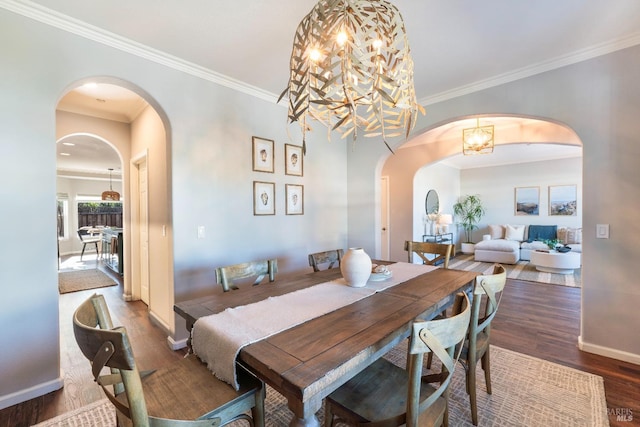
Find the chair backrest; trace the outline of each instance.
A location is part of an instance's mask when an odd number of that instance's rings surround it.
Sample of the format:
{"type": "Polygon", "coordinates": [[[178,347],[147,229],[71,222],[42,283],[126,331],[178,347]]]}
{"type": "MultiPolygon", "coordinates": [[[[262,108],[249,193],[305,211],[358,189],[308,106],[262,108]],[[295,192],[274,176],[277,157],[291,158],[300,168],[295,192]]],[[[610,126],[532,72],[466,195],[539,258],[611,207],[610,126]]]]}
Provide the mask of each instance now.
{"type": "Polygon", "coordinates": [[[419,415],[434,403],[447,389],[452,379],[457,361],[460,356],[463,342],[468,330],[471,314],[471,310],[469,300],[465,293],[463,297],[459,313],[450,317],[428,321],[415,321],[413,324],[408,353],[408,358],[409,381],[406,418],[406,426],[417,426],[419,415]],[[424,353],[433,353],[442,363],[442,369],[440,373],[440,386],[435,392],[421,400],[420,392],[421,388],[424,353]]]}
{"type": "Polygon", "coordinates": [[[234,281],[256,277],[253,286],[258,285],[268,274],[269,282],[275,281],[275,275],[277,272],[277,259],[271,259],[269,260],[257,261],[238,264],[224,267],[220,267],[216,269],[217,283],[221,285],[224,291],[226,292],[232,289],[238,289],[234,281]]]}
{"type": "Polygon", "coordinates": [[[85,242],[89,243],[90,242],[92,243],[97,240],[100,240],[100,236],[92,234],[91,230],[95,230],[95,228],[86,226],[84,227],[80,227],[77,231],[78,236],[81,242],[85,242]]]}
{"type": "Polygon", "coordinates": [[[149,426],[149,418],[144,397],[140,374],[137,368],[128,336],[124,327],[113,328],[109,311],[103,296],[95,294],[79,306],[73,316],[73,324],[75,339],[85,357],[91,362],[94,378],[120,413],[132,421],[134,426],[149,426]],[[123,390],[126,394],[128,406],[115,397],[119,390],[123,390]],[[104,367],[111,367],[111,375],[99,375],[104,367]],[[115,394],[107,387],[115,384],[115,394]]]}
{"type": "Polygon", "coordinates": [[[309,261],[309,265],[313,268],[314,272],[320,271],[319,266],[323,264],[329,264],[327,268],[328,269],[334,268],[334,266],[339,267],[342,258],[344,254],[343,249],[337,249],[321,252],[313,253],[308,256],[309,261]]]}
{"type": "Polygon", "coordinates": [[[448,268],[451,255],[453,251],[453,245],[441,243],[429,242],[405,241],[405,250],[408,254],[408,261],[410,264],[413,260],[413,253],[415,253],[422,259],[424,264],[435,265],[442,263],[444,268],[448,268]],[[434,257],[429,257],[430,254],[434,257]]]}
{"type": "Polygon", "coordinates": [[[471,321],[469,331],[470,346],[475,349],[475,341],[479,333],[483,331],[488,335],[490,331],[490,324],[497,312],[503,293],[506,282],[506,269],[500,264],[495,264],[493,274],[489,275],[480,275],[476,277],[473,293],[471,321]],[[481,316],[481,307],[484,306],[484,312],[481,316]]]}

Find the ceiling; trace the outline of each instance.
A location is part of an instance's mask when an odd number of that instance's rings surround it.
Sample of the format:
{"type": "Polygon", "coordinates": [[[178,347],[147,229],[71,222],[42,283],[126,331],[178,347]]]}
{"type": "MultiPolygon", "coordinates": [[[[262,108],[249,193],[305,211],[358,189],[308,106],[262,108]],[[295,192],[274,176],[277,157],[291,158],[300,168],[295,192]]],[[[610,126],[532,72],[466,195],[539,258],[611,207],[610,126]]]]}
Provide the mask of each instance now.
{"type": "MultiPolygon", "coordinates": [[[[478,2],[463,0],[393,0],[404,18],[415,65],[415,86],[419,102],[426,105],[587,59],[640,43],[640,2],[636,0],[538,0],[534,1],[488,0],[478,2]]],[[[188,9],[183,2],[159,2],[155,0],[111,0],[107,2],[88,2],[84,0],[16,0],[12,2],[0,0],[0,6],[95,40],[111,40],[110,45],[166,64],[189,68],[206,77],[274,101],[287,84],[289,56],[296,26],[315,4],[314,0],[257,1],[253,0],[191,0],[188,9]]],[[[87,100],[67,98],[61,108],[73,111],[87,100]]],[[[116,118],[123,121],[139,112],[140,104],[134,101],[132,109],[116,118]]],[[[101,107],[93,96],[91,114],[100,114],[101,107]]]]}

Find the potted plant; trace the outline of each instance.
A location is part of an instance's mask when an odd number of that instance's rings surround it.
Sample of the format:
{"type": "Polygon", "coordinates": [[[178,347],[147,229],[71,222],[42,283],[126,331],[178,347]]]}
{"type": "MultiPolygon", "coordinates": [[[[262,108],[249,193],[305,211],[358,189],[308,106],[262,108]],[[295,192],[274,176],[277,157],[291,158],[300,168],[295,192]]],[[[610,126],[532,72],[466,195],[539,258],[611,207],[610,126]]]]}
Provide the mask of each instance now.
{"type": "Polygon", "coordinates": [[[466,195],[453,205],[454,212],[455,216],[459,218],[459,223],[463,228],[465,232],[465,241],[461,243],[461,249],[464,254],[469,254],[474,252],[474,244],[471,239],[471,234],[474,229],[478,228],[477,224],[485,213],[485,211],[480,198],[478,195],[466,195]]]}

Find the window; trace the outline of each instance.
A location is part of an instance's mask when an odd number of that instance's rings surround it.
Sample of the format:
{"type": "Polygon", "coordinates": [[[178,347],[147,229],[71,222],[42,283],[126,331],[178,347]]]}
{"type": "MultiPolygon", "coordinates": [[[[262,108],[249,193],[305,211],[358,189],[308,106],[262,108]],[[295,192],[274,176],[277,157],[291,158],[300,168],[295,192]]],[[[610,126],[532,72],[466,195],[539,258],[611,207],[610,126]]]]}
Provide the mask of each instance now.
{"type": "Polygon", "coordinates": [[[68,219],[69,215],[68,206],[68,195],[60,193],[57,197],[57,229],[58,239],[68,239],[68,219]]]}
{"type": "Polygon", "coordinates": [[[99,226],[106,226],[116,228],[122,228],[122,202],[103,201],[84,196],[79,196],[77,204],[78,224],[78,228],[86,226],[94,227],[99,226]]]}

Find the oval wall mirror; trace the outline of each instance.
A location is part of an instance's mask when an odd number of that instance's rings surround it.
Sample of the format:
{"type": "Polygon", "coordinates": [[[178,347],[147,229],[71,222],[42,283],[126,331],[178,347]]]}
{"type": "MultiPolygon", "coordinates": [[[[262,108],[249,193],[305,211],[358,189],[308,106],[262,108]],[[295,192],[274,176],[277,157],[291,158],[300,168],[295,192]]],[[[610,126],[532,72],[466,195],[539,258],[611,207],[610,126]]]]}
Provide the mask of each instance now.
{"type": "Polygon", "coordinates": [[[439,213],[439,199],[438,194],[435,190],[431,189],[427,193],[425,201],[425,211],[427,215],[431,213],[439,213]]]}

